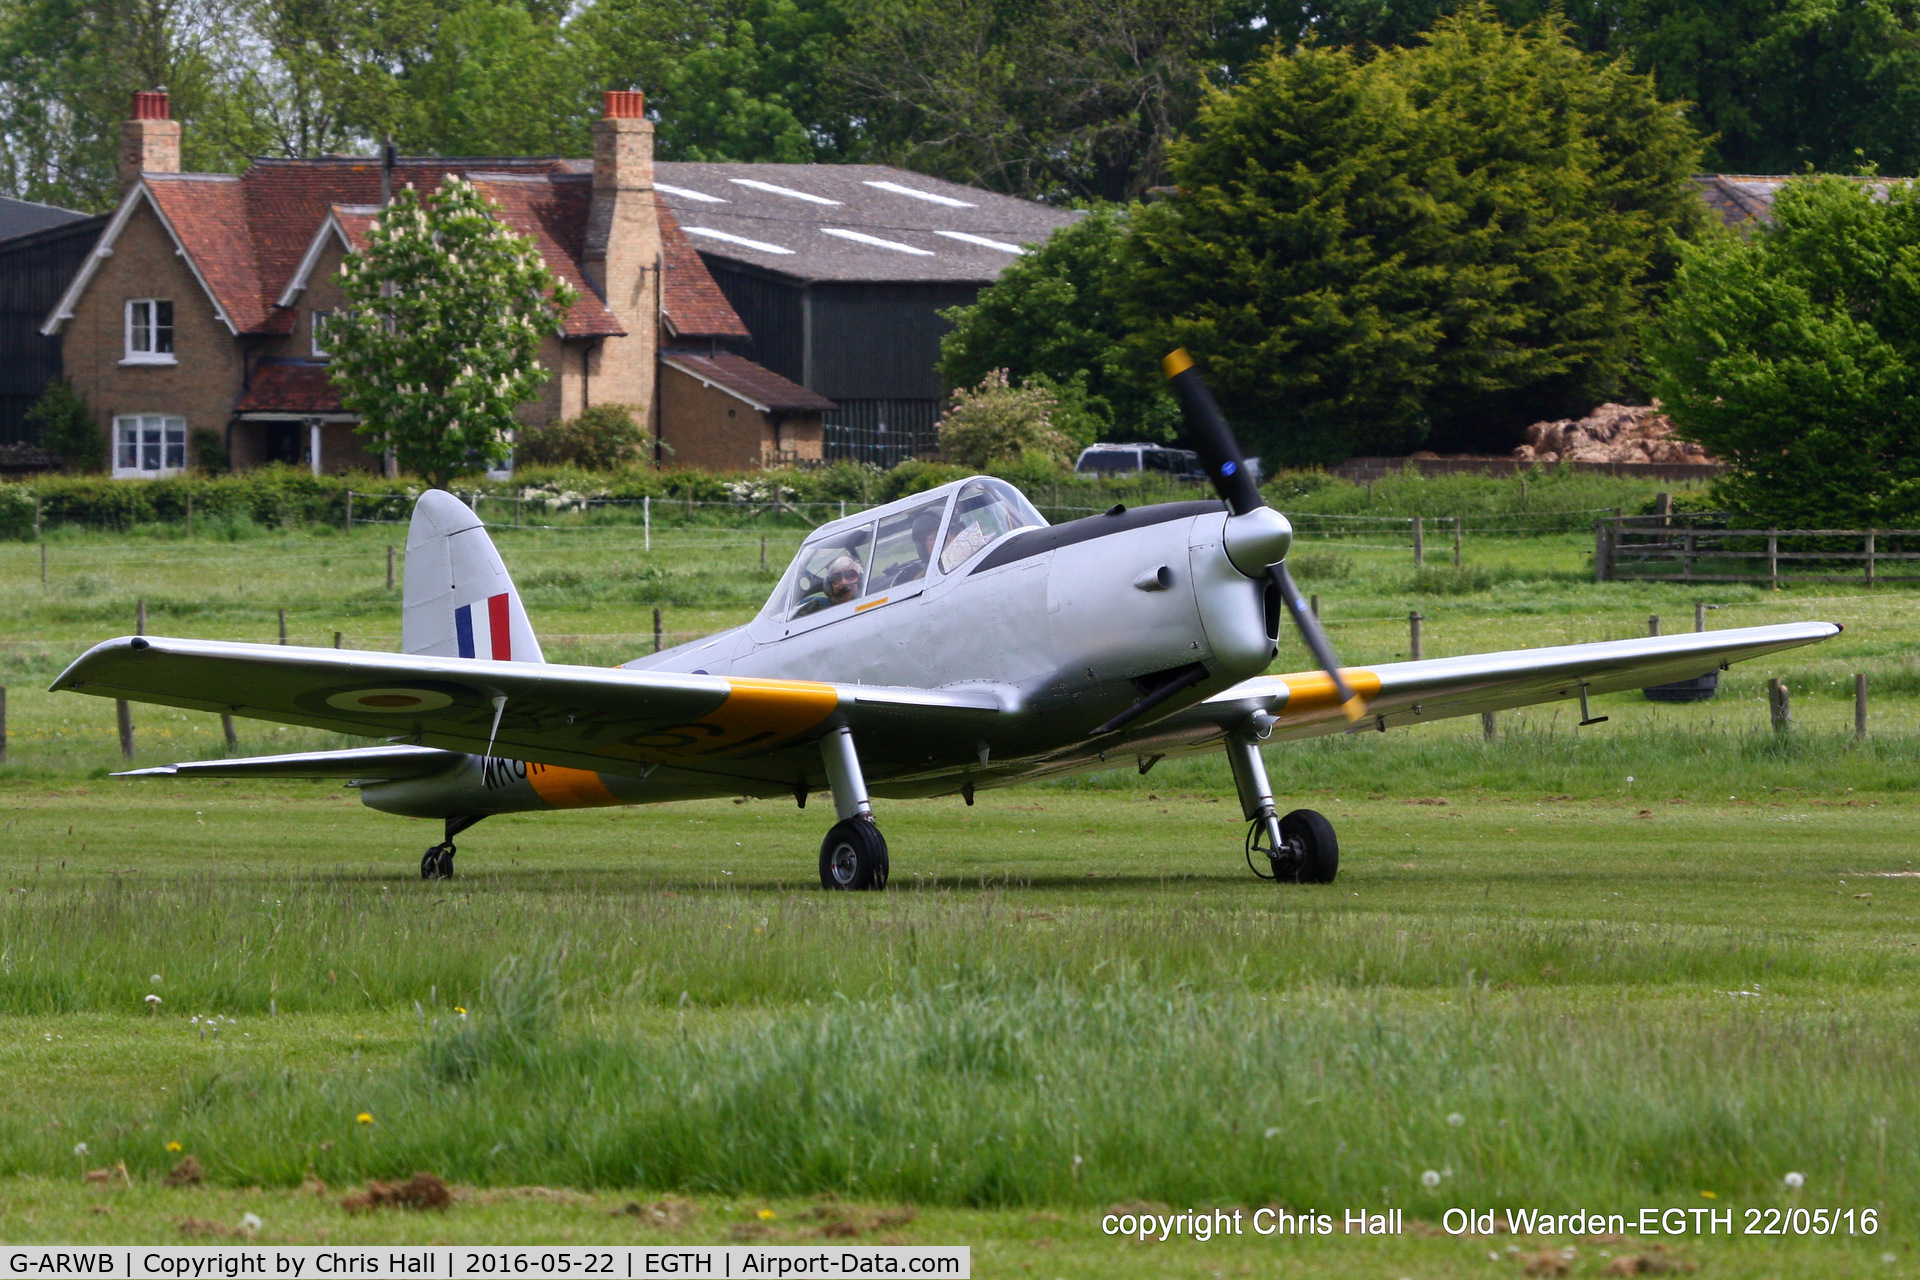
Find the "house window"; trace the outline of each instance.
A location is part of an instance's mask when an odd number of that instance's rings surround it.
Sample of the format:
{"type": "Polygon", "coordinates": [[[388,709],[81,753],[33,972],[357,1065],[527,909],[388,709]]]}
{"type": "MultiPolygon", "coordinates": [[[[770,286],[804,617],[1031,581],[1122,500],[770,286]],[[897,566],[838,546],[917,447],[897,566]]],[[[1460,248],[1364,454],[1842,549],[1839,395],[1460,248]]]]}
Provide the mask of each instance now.
{"type": "Polygon", "coordinates": [[[325,346],[323,332],[325,324],[333,317],[333,311],[325,309],[313,309],[310,313],[310,326],[311,356],[318,358],[324,358],[331,355],[325,346]]]}
{"type": "Polygon", "coordinates": [[[129,299],[126,305],[126,335],[124,364],[175,364],[173,303],[169,300],[153,299],[129,299]]]}
{"type": "Polygon", "coordinates": [[[186,425],[183,417],[163,415],[128,415],[115,418],[115,437],[113,475],[118,478],[152,478],[179,473],[186,468],[186,425]]]}

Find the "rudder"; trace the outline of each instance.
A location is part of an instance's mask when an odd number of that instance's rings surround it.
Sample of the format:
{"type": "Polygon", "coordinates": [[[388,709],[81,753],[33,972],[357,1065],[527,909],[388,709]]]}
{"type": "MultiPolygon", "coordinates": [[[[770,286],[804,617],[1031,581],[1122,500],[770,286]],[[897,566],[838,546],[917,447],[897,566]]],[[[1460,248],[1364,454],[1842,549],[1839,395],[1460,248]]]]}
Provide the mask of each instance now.
{"type": "Polygon", "coordinates": [[[419,497],[410,522],[403,586],[402,652],[412,655],[545,662],[518,592],[481,521],[468,506],[446,491],[431,489],[419,497]]]}

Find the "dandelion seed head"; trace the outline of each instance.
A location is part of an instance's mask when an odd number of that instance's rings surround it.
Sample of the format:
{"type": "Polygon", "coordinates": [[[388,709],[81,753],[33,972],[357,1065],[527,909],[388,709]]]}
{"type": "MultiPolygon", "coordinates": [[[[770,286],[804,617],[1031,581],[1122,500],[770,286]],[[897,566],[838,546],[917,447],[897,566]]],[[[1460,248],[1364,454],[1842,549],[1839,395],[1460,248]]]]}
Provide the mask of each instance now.
{"type": "Polygon", "coordinates": [[[1461,1127],[1465,1124],[1466,1120],[1463,1114],[1456,1112],[1448,1115],[1447,1122],[1451,1127],[1457,1128],[1461,1127]]]}
{"type": "Polygon", "coordinates": [[[1788,1189],[1797,1190],[1804,1186],[1805,1178],[1803,1173],[1796,1171],[1790,1171],[1784,1175],[1783,1182],[1788,1189]]]}
{"type": "Polygon", "coordinates": [[[1423,1172],[1420,1179],[1423,1186],[1429,1189],[1437,1188],[1442,1180],[1441,1175],[1437,1170],[1430,1169],[1423,1172]]]}
{"type": "Polygon", "coordinates": [[[251,1232],[258,1232],[263,1225],[262,1219],[252,1212],[248,1212],[241,1218],[241,1227],[245,1230],[251,1232]]]}
{"type": "Polygon", "coordinates": [[[87,1143],[83,1142],[75,1143],[73,1150],[73,1154],[77,1156],[85,1156],[89,1149],[87,1143]]]}

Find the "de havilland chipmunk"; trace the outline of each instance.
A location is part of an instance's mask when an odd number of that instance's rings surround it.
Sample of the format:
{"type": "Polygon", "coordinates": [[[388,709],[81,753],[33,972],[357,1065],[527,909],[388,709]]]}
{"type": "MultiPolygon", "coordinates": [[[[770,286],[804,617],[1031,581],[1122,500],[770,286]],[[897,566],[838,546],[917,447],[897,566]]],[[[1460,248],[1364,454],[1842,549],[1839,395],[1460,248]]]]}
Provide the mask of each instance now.
{"type": "Polygon", "coordinates": [[[830,792],[837,819],[819,849],[820,882],[833,891],[883,888],[891,865],[872,799],[974,795],[978,789],[1218,750],[1227,752],[1248,828],[1244,850],[1256,873],[1292,883],[1330,883],[1338,870],[1337,837],[1326,818],[1307,808],[1280,814],[1261,746],[1574,698],[1604,693],[1699,677],[1731,663],[1827,639],[1839,626],[1812,622],[1342,668],[1287,568],[1292,526],[1268,505],[1185,351],[1164,362],[1218,500],[1140,506],[1050,526],[1015,488],[989,476],[961,480],[820,526],[808,536],[756,618],[742,626],[608,669],[547,663],[507,570],[478,517],[454,496],[434,489],[417,500],[406,545],[401,654],[139,636],[101,642],[65,669],[51,688],[385,738],[385,746],[167,765],[120,775],[343,779],[375,810],[444,821],[444,838],[421,857],[423,878],[452,875],[456,835],[491,814],[736,796],[781,797],[830,792]],[[1285,611],[1319,669],[1268,676],[1285,611]]]}

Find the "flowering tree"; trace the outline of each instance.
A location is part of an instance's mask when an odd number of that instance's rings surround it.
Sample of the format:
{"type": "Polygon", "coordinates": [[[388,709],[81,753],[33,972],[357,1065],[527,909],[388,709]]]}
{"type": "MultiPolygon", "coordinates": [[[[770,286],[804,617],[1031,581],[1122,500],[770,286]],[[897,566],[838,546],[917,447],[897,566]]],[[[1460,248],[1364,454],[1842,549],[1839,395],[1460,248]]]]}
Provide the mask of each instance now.
{"type": "Polygon", "coordinates": [[[339,274],[348,309],[327,321],[325,342],[332,359],[330,374],[345,408],[361,417],[355,429],[378,449],[391,449],[404,469],[426,476],[440,487],[481,459],[493,465],[506,460],[516,407],[531,399],[548,376],[536,359],[542,334],[556,329],[578,294],[548,270],[529,238],[516,234],[495,219],[495,209],[473,185],[451,174],[430,198],[404,188],[370,228],[366,248],[347,257],[339,274]]]}

